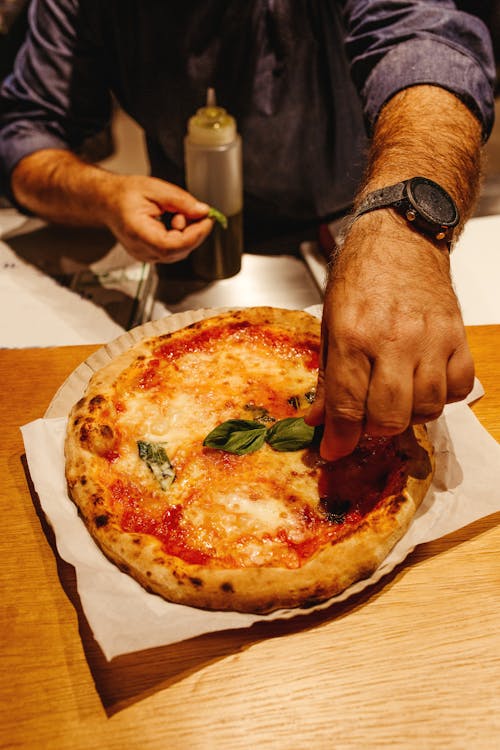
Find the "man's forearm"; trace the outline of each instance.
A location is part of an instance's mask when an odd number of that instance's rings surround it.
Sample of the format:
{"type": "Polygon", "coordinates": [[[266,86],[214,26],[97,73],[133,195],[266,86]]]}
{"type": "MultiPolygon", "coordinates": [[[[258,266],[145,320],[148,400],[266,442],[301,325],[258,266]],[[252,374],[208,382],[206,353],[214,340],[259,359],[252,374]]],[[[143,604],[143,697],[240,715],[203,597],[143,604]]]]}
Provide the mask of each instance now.
{"type": "Polygon", "coordinates": [[[466,106],[453,95],[443,89],[432,86],[416,86],[399,93],[390,100],[382,110],[375,129],[370,152],[368,172],[359,199],[370,191],[419,175],[430,178],[442,185],[454,198],[460,213],[462,226],[471,214],[479,191],[481,172],[481,129],[478,121],[466,106]]]}
{"type": "Polygon", "coordinates": [[[14,197],[19,204],[42,218],[56,223],[85,226],[105,226],[105,213],[108,200],[117,186],[119,176],[84,162],[71,152],[63,150],[47,149],[33,153],[21,160],[14,170],[12,177],[12,189],[14,197]]]}
{"type": "Polygon", "coordinates": [[[12,178],[12,187],[15,198],[20,204],[47,221],[70,225],[107,227],[131,255],[142,262],[174,262],[183,259],[208,236],[213,227],[213,220],[208,217],[209,207],[178,186],[150,176],[115,174],[84,162],[70,152],[59,150],[41,150],[21,160],[15,169],[12,178]],[[171,226],[167,228],[159,219],[164,212],[172,213],[171,226]]]}
{"type": "MultiPolygon", "coordinates": [[[[412,229],[409,222],[393,209],[385,208],[363,214],[346,229],[344,245],[332,264],[324,302],[322,367],[318,381],[317,397],[308,416],[309,424],[325,424],[321,449],[323,457],[333,460],[353,450],[363,432],[376,437],[402,433],[409,424],[426,422],[437,418],[446,403],[464,398],[474,383],[474,371],[459,306],[450,278],[450,261],[446,246],[412,229]]],[[[478,190],[480,177],[481,131],[477,120],[460,101],[444,90],[427,86],[418,86],[396,95],[383,108],[375,129],[366,180],[358,197],[359,201],[369,192],[420,175],[439,182],[454,199],[464,222],[470,216],[478,190]]]]}

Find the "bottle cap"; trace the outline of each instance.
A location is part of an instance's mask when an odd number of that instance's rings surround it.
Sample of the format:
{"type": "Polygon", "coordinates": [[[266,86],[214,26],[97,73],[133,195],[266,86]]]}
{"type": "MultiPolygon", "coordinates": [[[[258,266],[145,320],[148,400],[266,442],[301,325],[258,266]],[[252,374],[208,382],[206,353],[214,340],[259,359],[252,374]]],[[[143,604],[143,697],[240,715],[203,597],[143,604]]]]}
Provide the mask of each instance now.
{"type": "Polygon", "coordinates": [[[237,134],[236,123],[233,117],[223,108],[216,105],[215,100],[215,95],[213,89],[208,89],[206,106],[198,109],[195,115],[188,120],[188,136],[191,141],[199,145],[210,145],[214,146],[225,145],[231,142],[235,139],[237,134]]]}

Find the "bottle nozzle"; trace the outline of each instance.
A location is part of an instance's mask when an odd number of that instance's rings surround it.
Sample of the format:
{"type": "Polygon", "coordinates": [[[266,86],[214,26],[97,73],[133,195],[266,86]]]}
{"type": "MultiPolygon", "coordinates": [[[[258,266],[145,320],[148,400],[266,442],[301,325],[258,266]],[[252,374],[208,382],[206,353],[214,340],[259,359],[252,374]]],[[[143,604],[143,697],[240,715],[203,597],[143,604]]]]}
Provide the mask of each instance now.
{"type": "Polygon", "coordinates": [[[216,107],[216,98],[215,89],[210,87],[207,90],[206,103],[206,107],[216,107]]]}
{"type": "Polygon", "coordinates": [[[234,118],[222,107],[217,106],[216,99],[215,88],[208,87],[206,97],[206,105],[198,110],[194,116],[189,119],[188,124],[188,135],[192,141],[202,145],[224,145],[232,142],[235,138],[237,134],[236,129],[236,124],[234,118]]]}

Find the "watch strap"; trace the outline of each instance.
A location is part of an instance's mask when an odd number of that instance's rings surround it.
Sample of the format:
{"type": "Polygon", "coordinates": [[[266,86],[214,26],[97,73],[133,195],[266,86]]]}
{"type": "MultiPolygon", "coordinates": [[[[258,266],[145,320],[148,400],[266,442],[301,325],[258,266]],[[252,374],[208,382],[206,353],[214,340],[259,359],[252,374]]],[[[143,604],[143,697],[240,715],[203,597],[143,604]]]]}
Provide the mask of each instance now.
{"type": "Polygon", "coordinates": [[[405,198],[404,194],[406,182],[402,182],[376,190],[367,195],[361,203],[355,210],[352,219],[354,220],[364,213],[380,208],[392,206],[396,206],[405,198]]]}
{"type": "Polygon", "coordinates": [[[367,195],[355,209],[350,220],[350,225],[365,213],[381,208],[393,208],[408,220],[415,229],[435,240],[444,240],[450,251],[453,237],[453,231],[458,222],[459,216],[453,201],[443,188],[427,178],[415,177],[389,186],[375,190],[367,195]],[[455,217],[450,217],[450,221],[441,223],[430,220],[421,212],[415,202],[410,200],[408,192],[410,184],[414,190],[414,183],[429,185],[445,194],[450,204],[454,208],[455,217]]]}

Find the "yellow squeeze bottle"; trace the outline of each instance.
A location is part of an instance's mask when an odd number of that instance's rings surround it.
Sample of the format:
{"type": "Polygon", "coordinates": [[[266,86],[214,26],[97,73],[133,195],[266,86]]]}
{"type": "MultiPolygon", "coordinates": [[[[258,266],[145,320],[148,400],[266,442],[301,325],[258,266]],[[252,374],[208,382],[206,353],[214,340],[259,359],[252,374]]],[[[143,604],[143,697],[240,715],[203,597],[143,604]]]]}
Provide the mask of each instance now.
{"type": "Polygon", "coordinates": [[[225,230],[217,221],[210,235],[191,255],[193,271],[200,277],[209,280],[221,279],[233,276],[240,271],[243,246],[243,201],[242,146],[234,118],[223,108],[215,105],[214,89],[208,89],[206,106],[198,109],[195,115],[189,119],[184,144],[186,187],[191,194],[223,213],[227,218],[228,224],[225,230]]]}

